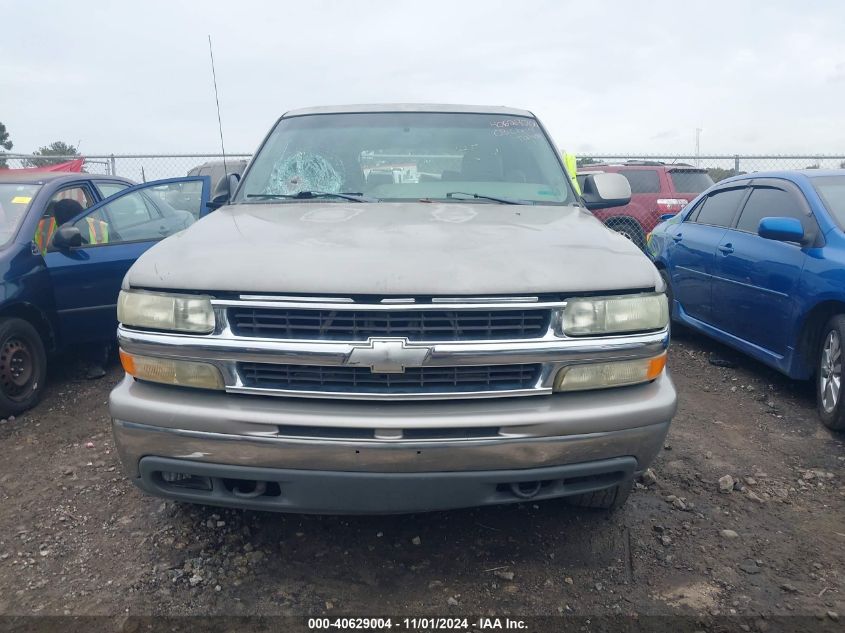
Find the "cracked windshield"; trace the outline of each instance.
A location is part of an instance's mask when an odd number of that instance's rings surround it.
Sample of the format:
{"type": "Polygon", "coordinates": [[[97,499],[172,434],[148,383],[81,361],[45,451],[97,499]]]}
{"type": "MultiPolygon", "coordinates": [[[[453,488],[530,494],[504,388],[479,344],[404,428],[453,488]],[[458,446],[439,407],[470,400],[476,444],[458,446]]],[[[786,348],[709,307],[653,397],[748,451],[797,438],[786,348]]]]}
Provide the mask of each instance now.
{"type": "Polygon", "coordinates": [[[331,194],[359,195],[382,201],[427,200],[474,200],[473,195],[492,203],[486,196],[526,204],[571,204],[576,200],[561,165],[543,131],[533,119],[515,116],[436,113],[370,113],[299,116],[280,121],[255,159],[239,192],[239,201],[252,203],[322,194],[324,200],[334,199],[331,194]]]}

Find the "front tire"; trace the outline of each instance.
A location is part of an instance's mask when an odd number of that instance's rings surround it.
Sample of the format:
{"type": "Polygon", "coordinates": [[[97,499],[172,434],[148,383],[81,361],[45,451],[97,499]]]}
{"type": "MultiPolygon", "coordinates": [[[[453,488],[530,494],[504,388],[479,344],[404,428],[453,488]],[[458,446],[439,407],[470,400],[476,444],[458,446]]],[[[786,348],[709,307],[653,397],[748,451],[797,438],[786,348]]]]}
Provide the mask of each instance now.
{"type": "Polygon", "coordinates": [[[617,218],[607,222],[607,226],[635,244],[641,250],[645,250],[645,234],[642,227],[637,220],[633,218],[626,217],[624,218],[617,218]]]}
{"type": "Polygon", "coordinates": [[[839,431],[845,431],[845,406],[843,406],[842,380],[843,374],[843,344],[845,344],[845,315],[836,315],[829,320],[823,331],[817,357],[817,373],[816,380],[818,413],[823,424],[832,430],[839,431]]]}
{"type": "Polygon", "coordinates": [[[565,500],[568,505],[583,508],[611,512],[623,506],[625,503],[633,487],[633,478],[629,478],[616,486],[612,488],[566,497],[565,500]]]}
{"type": "Polygon", "coordinates": [[[46,353],[40,336],[33,326],[25,320],[14,318],[0,319],[0,417],[5,417],[23,412],[35,406],[41,397],[46,377],[46,353]]]}

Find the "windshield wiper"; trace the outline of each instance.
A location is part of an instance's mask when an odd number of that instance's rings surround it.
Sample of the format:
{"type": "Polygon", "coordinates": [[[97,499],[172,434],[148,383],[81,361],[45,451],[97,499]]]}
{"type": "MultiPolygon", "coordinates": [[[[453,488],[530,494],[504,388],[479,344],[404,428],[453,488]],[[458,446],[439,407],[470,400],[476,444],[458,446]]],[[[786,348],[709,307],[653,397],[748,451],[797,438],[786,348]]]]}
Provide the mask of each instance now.
{"type": "Polygon", "coordinates": [[[462,199],[454,197],[458,195],[467,196],[473,199],[481,199],[488,200],[505,204],[530,204],[530,202],[491,196],[474,193],[457,191],[453,192],[446,193],[446,198],[451,199],[462,199]]]}
{"type": "Polygon", "coordinates": [[[328,197],[333,197],[340,198],[356,202],[377,202],[378,199],[364,196],[364,194],[359,192],[344,192],[340,193],[332,192],[323,192],[304,190],[306,191],[300,191],[294,194],[246,194],[246,198],[269,199],[306,199],[328,197]]]}

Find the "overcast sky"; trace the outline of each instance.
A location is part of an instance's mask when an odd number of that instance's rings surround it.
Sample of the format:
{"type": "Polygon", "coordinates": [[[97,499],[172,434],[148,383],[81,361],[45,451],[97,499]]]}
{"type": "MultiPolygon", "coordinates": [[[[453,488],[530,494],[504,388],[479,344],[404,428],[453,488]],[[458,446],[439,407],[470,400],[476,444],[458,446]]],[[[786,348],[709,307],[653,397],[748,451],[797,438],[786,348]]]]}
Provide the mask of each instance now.
{"type": "Polygon", "coordinates": [[[0,0],[0,120],[7,126],[17,151],[28,152],[57,139],[80,145],[83,153],[212,152],[220,149],[206,36],[212,34],[227,151],[252,152],[275,119],[287,109],[310,105],[385,102],[431,102],[497,104],[531,109],[545,122],[559,147],[579,152],[693,153],[696,127],[701,127],[701,153],[845,153],[845,3],[808,1],[602,2],[597,0],[508,2],[453,0],[309,2],[206,0],[202,2],[0,0]]]}

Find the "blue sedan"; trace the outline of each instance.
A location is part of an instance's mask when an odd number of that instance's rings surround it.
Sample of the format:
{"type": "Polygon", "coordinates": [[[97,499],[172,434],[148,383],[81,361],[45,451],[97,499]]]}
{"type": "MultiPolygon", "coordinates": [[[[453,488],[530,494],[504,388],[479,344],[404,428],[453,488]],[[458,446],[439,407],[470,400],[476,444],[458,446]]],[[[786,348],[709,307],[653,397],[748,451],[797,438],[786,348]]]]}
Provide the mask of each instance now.
{"type": "Polygon", "coordinates": [[[647,251],[667,283],[673,320],[745,353],[795,379],[816,379],[819,416],[830,429],[845,431],[845,406],[842,402],[842,348],[845,341],[845,170],[805,170],[746,174],[722,181],[697,197],[682,212],[658,225],[648,237],[647,251]]]}
{"type": "Polygon", "coordinates": [[[136,185],[126,179],[82,173],[46,173],[8,170],[0,171],[0,277],[3,283],[0,298],[0,417],[24,411],[38,401],[44,387],[48,354],[74,346],[101,346],[116,337],[116,301],[124,275],[137,258],[158,241],[189,226],[208,211],[209,180],[207,176],[163,180],[136,185]]]}

